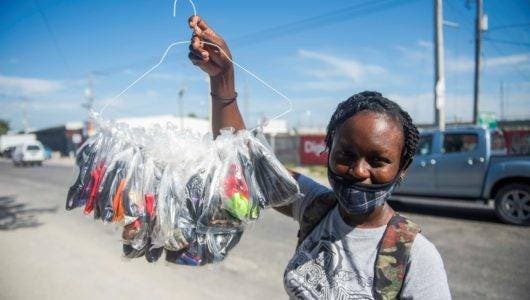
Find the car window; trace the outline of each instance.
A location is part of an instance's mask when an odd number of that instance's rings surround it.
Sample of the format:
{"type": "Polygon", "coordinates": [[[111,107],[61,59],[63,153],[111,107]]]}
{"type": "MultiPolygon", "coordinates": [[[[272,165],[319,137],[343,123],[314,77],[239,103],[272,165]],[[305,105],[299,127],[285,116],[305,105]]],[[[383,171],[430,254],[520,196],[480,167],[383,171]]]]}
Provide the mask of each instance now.
{"type": "Polygon", "coordinates": [[[490,131],[491,143],[491,150],[494,151],[504,150],[506,148],[505,144],[505,140],[503,135],[501,131],[494,130],[496,131],[490,131]]]}
{"type": "Polygon", "coordinates": [[[475,150],[478,144],[478,134],[445,134],[443,142],[443,149],[442,149],[444,153],[469,152],[475,150]]]}
{"type": "Polygon", "coordinates": [[[415,155],[427,155],[431,154],[432,150],[432,135],[424,135],[426,136],[421,136],[416,151],[415,155]]]}
{"type": "Polygon", "coordinates": [[[36,151],[40,150],[40,147],[37,145],[28,145],[26,148],[26,150],[31,151],[36,151]]]}

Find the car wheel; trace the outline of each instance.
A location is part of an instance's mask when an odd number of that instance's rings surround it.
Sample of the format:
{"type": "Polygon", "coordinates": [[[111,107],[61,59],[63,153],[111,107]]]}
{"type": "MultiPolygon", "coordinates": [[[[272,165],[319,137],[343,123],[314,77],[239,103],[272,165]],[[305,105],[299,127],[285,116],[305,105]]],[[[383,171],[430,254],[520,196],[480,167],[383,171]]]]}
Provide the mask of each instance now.
{"type": "Polygon", "coordinates": [[[530,225],[530,186],[525,184],[513,183],[501,188],[497,193],[495,199],[495,210],[498,217],[504,222],[512,224],[528,226],[530,225]]]}
{"type": "Polygon", "coordinates": [[[42,161],[40,161],[36,163],[38,167],[39,166],[42,166],[42,161]]]}

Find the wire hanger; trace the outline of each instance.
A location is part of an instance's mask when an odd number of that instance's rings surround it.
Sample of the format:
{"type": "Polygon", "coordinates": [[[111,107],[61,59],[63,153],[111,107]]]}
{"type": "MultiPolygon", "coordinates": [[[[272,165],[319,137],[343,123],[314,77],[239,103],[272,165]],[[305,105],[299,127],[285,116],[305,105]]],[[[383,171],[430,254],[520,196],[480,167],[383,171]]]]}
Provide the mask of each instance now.
{"type": "MultiPolygon", "coordinates": [[[[288,109],[272,118],[267,121],[279,119],[293,110],[292,100],[287,96],[273,87],[265,81],[255,74],[243,66],[231,59],[219,45],[209,42],[201,41],[201,43],[213,46],[220,50],[221,53],[233,64],[251,76],[265,86],[270,89],[288,102],[288,109]]],[[[174,47],[178,45],[190,44],[190,41],[178,41],[170,44],[166,49],[158,63],[157,63],[141,75],[119,93],[108,101],[100,110],[99,115],[101,116],[107,107],[115,103],[115,101],[140,81],[160,66],[165,60],[170,50],[174,47]]],[[[197,16],[196,6],[192,0],[188,0],[192,7],[194,16],[197,16]]],[[[174,0],[173,5],[173,17],[176,17],[176,9],[178,0],[174,0]]],[[[262,126],[266,126],[268,124],[262,124],[262,126]]]]}

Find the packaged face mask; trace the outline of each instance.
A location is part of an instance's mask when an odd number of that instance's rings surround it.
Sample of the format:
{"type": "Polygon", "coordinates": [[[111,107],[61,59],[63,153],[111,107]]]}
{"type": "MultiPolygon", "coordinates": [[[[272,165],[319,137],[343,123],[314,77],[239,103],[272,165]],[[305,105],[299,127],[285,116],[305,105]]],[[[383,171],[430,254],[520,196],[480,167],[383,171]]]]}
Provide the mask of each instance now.
{"type": "Polygon", "coordinates": [[[256,180],[262,194],[262,207],[274,207],[287,205],[295,200],[300,192],[298,184],[288,171],[277,159],[270,149],[262,132],[258,130],[255,136],[250,135],[248,139],[248,146],[250,153],[251,164],[253,165],[256,180]]]}

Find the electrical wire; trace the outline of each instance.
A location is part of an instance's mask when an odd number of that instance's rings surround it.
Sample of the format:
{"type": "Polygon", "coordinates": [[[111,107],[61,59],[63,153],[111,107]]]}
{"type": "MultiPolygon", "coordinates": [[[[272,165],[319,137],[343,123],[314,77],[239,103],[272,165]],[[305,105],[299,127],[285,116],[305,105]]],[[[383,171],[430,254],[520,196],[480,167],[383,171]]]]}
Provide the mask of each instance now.
{"type": "MultiPolygon", "coordinates": [[[[38,9],[33,11],[29,12],[20,16],[16,19],[8,24],[4,26],[0,27],[0,31],[6,31],[12,28],[22,21],[39,13],[38,9]]],[[[44,11],[50,8],[55,7],[61,4],[62,4],[63,0],[59,0],[50,3],[44,6],[41,6],[41,9],[44,11]]]]}
{"type": "Polygon", "coordinates": [[[349,21],[355,18],[368,15],[418,1],[414,0],[398,1],[394,0],[371,0],[341,9],[336,10],[312,17],[281,25],[261,30],[228,40],[231,45],[237,45],[241,47],[252,45],[283,36],[327,26],[338,23],[349,21]]]}
{"type": "Polygon", "coordinates": [[[63,63],[71,79],[72,77],[72,72],[69,64],[60,46],[56,36],[45,14],[38,1],[39,0],[34,0],[34,2],[36,6],[38,11],[41,16],[54,45],[57,52],[63,63]]]}
{"type": "MultiPolygon", "coordinates": [[[[285,24],[264,29],[238,37],[232,39],[228,39],[228,43],[232,46],[236,45],[240,48],[253,44],[259,43],[285,35],[299,32],[350,20],[361,15],[351,15],[354,13],[358,14],[364,12],[364,15],[372,14],[378,12],[398,6],[404,5],[410,3],[417,2],[418,0],[397,1],[395,0],[379,0],[375,1],[371,0],[352,6],[336,10],[290,23],[285,24]],[[386,4],[391,4],[393,6],[379,7],[386,4]]],[[[106,75],[119,72],[132,67],[141,66],[150,63],[159,59],[158,55],[147,59],[128,64],[120,65],[92,71],[95,73],[106,75]]]]}
{"type": "Polygon", "coordinates": [[[484,37],[483,40],[489,41],[495,43],[507,44],[520,46],[525,47],[530,47],[530,43],[526,43],[514,41],[505,40],[501,39],[490,38],[488,37],[484,37]]]}

